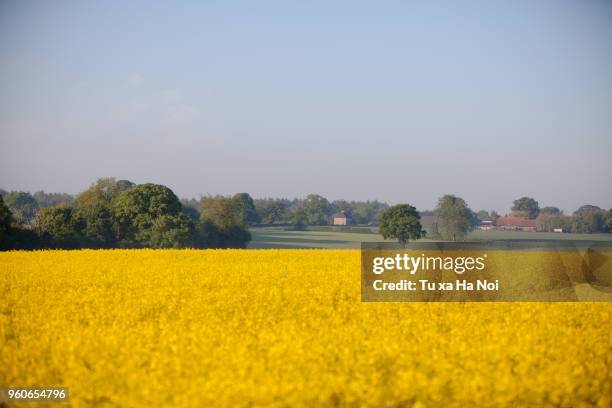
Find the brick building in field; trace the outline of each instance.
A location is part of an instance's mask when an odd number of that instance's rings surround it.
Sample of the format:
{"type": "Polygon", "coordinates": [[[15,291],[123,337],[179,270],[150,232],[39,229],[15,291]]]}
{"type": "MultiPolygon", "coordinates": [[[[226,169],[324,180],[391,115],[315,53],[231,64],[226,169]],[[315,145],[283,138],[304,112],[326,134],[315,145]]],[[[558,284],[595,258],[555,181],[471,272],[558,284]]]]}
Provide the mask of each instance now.
{"type": "Polygon", "coordinates": [[[335,225],[348,225],[349,221],[349,219],[347,215],[343,211],[334,215],[333,214],[332,224],[335,225]]]}
{"type": "Polygon", "coordinates": [[[496,229],[501,230],[508,230],[523,231],[536,232],[536,225],[535,220],[517,216],[510,215],[498,218],[496,222],[496,229]]]}

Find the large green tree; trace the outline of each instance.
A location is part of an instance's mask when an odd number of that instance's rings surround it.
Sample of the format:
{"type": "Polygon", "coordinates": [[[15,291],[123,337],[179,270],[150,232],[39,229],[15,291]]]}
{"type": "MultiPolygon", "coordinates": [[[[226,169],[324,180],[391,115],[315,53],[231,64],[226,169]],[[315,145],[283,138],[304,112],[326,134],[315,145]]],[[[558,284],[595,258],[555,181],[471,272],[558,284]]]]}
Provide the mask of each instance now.
{"type": "Polygon", "coordinates": [[[432,226],[432,235],[436,238],[442,239],[448,241],[459,241],[464,239],[473,228],[474,224],[474,217],[473,213],[469,208],[467,204],[462,198],[451,195],[445,195],[439,199],[438,204],[434,212],[436,219],[432,226]]]}
{"type": "Polygon", "coordinates": [[[411,240],[416,240],[426,235],[422,227],[420,221],[420,216],[415,207],[407,204],[400,204],[388,208],[381,213],[379,221],[379,231],[385,239],[396,239],[403,247],[411,240]]]}
{"type": "Polygon", "coordinates": [[[529,197],[521,197],[513,202],[512,211],[520,214],[526,217],[531,219],[535,219],[538,215],[540,210],[538,202],[534,199],[529,197]]]}
{"type": "Polygon", "coordinates": [[[125,180],[118,181],[113,178],[100,178],[87,189],[80,193],[74,200],[74,208],[78,215],[84,220],[85,224],[83,233],[88,242],[88,246],[101,247],[112,247],[117,245],[117,235],[118,227],[114,219],[112,205],[114,200],[123,192],[129,190],[135,184],[125,180]]]}
{"type": "Polygon", "coordinates": [[[112,203],[113,216],[117,223],[120,242],[121,246],[136,247],[152,247],[156,248],[171,247],[186,247],[193,244],[193,222],[182,211],[182,207],[178,198],[170,189],[162,185],[148,183],[136,186],[121,193],[112,203]]]}

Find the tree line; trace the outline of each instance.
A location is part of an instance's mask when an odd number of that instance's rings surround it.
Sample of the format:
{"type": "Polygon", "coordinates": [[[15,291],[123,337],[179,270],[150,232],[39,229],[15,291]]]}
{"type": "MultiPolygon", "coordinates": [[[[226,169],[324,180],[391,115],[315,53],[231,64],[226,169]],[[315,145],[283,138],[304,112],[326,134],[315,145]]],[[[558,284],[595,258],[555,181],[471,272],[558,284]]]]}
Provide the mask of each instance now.
{"type": "Polygon", "coordinates": [[[380,212],[389,205],[376,201],[359,202],[339,200],[331,202],[319,195],[312,194],[303,199],[282,199],[276,198],[254,199],[247,193],[241,193],[230,196],[206,196],[199,199],[180,199],[166,186],[150,183],[137,185],[129,181],[103,177],[74,197],[63,193],[25,192],[0,190],[0,249],[66,248],[244,248],[252,238],[248,228],[255,225],[286,225],[298,229],[308,225],[327,225],[333,214],[342,211],[357,223],[375,225],[380,212]]]}
{"type": "MultiPolygon", "coordinates": [[[[180,199],[166,186],[148,183],[137,185],[129,181],[103,177],[75,197],[63,193],[25,192],[0,190],[0,249],[75,248],[244,248],[252,238],[248,228],[257,225],[285,225],[295,229],[312,226],[329,224],[333,213],[343,212],[353,224],[378,225],[382,237],[396,239],[403,244],[426,235],[430,238],[448,241],[463,241],[468,233],[484,221],[495,221],[499,216],[498,212],[482,210],[474,213],[462,198],[452,195],[445,195],[439,199],[435,210],[419,212],[410,204],[400,204],[392,207],[380,201],[330,201],[320,195],[312,194],[303,199],[266,198],[254,199],[247,193],[239,193],[232,196],[205,196],[198,199],[180,199]],[[421,224],[421,215],[430,215],[433,220],[425,229],[421,224]]],[[[521,197],[513,202],[512,215],[535,220],[538,231],[552,231],[558,229],[580,233],[606,232],[612,227],[612,210],[605,210],[592,205],[584,205],[570,215],[566,215],[556,207],[540,208],[537,201],[529,197],[521,197]]]]}
{"type": "MultiPolygon", "coordinates": [[[[311,194],[303,199],[270,198],[252,199],[255,208],[248,213],[248,221],[250,225],[264,225],[268,226],[279,225],[292,226],[296,228],[303,226],[329,225],[333,214],[342,212],[349,217],[351,223],[361,225],[376,225],[382,210],[389,207],[388,204],[378,201],[352,201],[340,200],[330,201],[319,194],[311,194]]],[[[216,198],[220,196],[206,196],[199,200],[193,199],[181,199],[182,204],[194,213],[205,209],[205,202],[216,198]]]]}
{"type": "MultiPolygon", "coordinates": [[[[489,212],[484,209],[474,213],[463,199],[454,195],[445,195],[440,198],[434,211],[417,212],[415,208],[408,204],[402,204],[391,207],[383,211],[380,217],[379,231],[385,239],[396,239],[400,244],[404,245],[411,240],[416,240],[425,236],[433,239],[447,241],[461,241],[465,239],[468,233],[484,221],[496,221],[500,216],[494,211],[489,212]],[[421,223],[421,215],[428,215],[433,217],[433,221],[426,232],[421,223]]],[[[535,220],[536,230],[550,232],[560,229],[566,232],[586,233],[609,232],[612,228],[612,209],[604,210],[599,207],[591,205],[583,205],[571,215],[566,215],[556,207],[548,207],[540,208],[538,203],[535,199],[528,197],[521,197],[513,202],[511,216],[535,220]]]]}
{"type": "Polygon", "coordinates": [[[384,210],[380,217],[379,232],[386,239],[394,239],[404,246],[411,240],[417,240],[426,236],[433,239],[447,241],[463,241],[467,235],[479,223],[475,213],[471,210],[463,199],[454,195],[445,195],[440,198],[434,211],[426,211],[419,213],[414,206],[407,204],[399,204],[384,210]],[[421,215],[434,216],[428,231],[424,228],[421,222],[421,215]]]}
{"type": "Polygon", "coordinates": [[[223,206],[223,214],[210,211],[195,214],[185,209],[176,195],[169,188],[162,185],[149,183],[137,185],[129,181],[103,177],[72,199],[61,195],[32,195],[21,192],[9,192],[0,197],[0,245],[4,248],[26,249],[45,248],[178,248],[245,247],[250,239],[247,222],[243,213],[244,205],[253,205],[248,196],[239,195],[207,200],[223,206]]]}
{"type": "MultiPolygon", "coordinates": [[[[594,205],[583,205],[571,214],[566,214],[557,207],[553,206],[548,206],[541,208],[536,200],[530,197],[521,197],[513,202],[512,211],[510,215],[534,220],[537,231],[548,232],[552,232],[556,230],[561,230],[565,232],[582,233],[589,233],[608,232],[612,227],[612,209],[606,210],[594,205]]],[[[479,221],[494,221],[500,216],[495,212],[479,211],[476,215],[479,221]]]]}

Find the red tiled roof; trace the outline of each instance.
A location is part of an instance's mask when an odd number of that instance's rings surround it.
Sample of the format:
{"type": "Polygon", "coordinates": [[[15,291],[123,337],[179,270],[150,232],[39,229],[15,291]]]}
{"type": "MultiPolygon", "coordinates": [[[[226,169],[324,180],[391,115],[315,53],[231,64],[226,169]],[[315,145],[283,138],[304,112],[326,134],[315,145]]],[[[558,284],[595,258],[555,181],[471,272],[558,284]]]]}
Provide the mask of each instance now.
{"type": "Polygon", "coordinates": [[[535,220],[525,218],[521,217],[511,216],[505,216],[497,219],[496,226],[501,227],[536,227],[535,220]]]}

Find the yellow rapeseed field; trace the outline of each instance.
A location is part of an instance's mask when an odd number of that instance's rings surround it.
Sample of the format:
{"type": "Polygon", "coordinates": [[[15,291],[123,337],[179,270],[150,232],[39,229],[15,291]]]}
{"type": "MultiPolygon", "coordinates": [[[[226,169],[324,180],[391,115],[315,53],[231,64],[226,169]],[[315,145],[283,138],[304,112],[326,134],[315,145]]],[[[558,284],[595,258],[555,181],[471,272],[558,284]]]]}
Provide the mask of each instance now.
{"type": "Polygon", "coordinates": [[[178,407],[237,406],[360,406],[417,407],[490,406],[610,407],[612,400],[612,303],[360,303],[360,252],[349,250],[83,250],[79,251],[0,252],[0,386],[69,386],[72,406],[178,407]]]}

